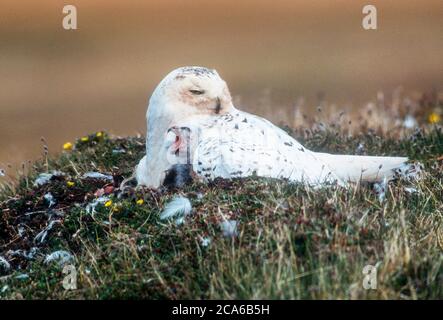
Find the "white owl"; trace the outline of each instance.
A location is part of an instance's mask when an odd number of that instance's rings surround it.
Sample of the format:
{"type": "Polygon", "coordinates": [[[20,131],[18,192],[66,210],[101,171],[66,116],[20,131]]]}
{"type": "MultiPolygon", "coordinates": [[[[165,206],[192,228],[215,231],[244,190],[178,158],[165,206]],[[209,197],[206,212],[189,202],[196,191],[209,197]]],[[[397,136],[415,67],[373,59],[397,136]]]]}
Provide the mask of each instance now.
{"type": "Polygon", "coordinates": [[[285,132],[265,119],[239,110],[233,105],[230,93],[226,84],[216,71],[202,67],[183,67],[170,72],[159,84],[152,95],[147,112],[147,125],[146,154],[140,161],[136,169],[137,184],[155,188],[169,184],[181,186],[191,178],[207,181],[217,178],[232,178],[253,176],[277,178],[314,185],[333,183],[345,185],[351,182],[367,181],[374,182],[392,178],[396,170],[409,170],[406,157],[384,157],[340,155],[313,152],[307,149],[285,132]]]}

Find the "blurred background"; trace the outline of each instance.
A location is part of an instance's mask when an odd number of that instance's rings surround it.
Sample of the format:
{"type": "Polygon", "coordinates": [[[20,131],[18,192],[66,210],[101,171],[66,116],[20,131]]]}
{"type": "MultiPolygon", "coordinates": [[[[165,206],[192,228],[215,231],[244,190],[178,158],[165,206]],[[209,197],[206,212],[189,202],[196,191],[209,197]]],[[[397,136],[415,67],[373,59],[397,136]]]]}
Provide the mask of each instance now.
{"type": "Polygon", "coordinates": [[[443,0],[397,1],[324,0],[320,1],[274,0],[155,0],[147,1],[39,0],[2,0],[0,4],[0,167],[37,158],[42,154],[41,136],[46,138],[51,155],[61,151],[63,143],[88,133],[103,130],[119,135],[145,134],[145,114],[148,98],[156,85],[171,69],[186,65],[199,65],[216,68],[229,85],[238,107],[260,114],[278,122],[290,119],[294,106],[301,101],[314,109],[322,101],[334,102],[339,110],[355,110],[384,92],[387,97],[399,87],[412,96],[419,96],[426,92],[441,92],[443,76],[443,0]],[[367,4],[376,5],[378,12],[378,31],[362,29],[362,7],[367,4]],[[62,29],[63,5],[74,4],[78,11],[78,31],[62,29]]]}

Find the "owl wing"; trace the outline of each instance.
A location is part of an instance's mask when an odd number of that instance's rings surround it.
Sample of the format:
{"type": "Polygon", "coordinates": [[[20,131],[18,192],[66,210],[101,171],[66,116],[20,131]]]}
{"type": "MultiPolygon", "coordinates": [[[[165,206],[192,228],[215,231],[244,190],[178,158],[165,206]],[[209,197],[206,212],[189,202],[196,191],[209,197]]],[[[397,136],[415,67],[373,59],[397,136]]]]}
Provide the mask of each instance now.
{"type": "Polygon", "coordinates": [[[211,180],[218,177],[227,178],[245,177],[255,175],[262,177],[280,178],[298,182],[308,182],[314,184],[325,182],[326,180],[333,181],[338,180],[325,164],[312,152],[305,148],[288,134],[265,119],[243,112],[239,111],[232,114],[226,114],[199,125],[197,143],[193,156],[193,168],[197,175],[206,180],[211,180]]]}

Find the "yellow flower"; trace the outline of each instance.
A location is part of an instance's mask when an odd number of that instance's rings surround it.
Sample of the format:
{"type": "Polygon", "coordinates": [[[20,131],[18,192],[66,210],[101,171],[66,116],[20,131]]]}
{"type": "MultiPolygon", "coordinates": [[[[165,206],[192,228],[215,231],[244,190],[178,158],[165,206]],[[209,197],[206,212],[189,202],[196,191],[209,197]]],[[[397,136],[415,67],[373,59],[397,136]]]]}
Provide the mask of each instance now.
{"type": "Polygon", "coordinates": [[[113,204],[112,200],[107,200],[109,201],[106,201],[104,205],[105,207],[109,207],[113,204]]]}
{"type": "Polygon", "coordinates": [[[142,199],[140,199],[136,201],[137,206],[138,205],[142,205],[144,202],[144,200],[142,199]]]}
{"type": "Polygon", "coordinates": [[[67,183],[66,183],[68,187],[72,187],[76,184],[72,181],[67,181],[67,183]]]}
{"type": "Polygon", "coordinates": [[[83,142],[87,142],[89,139],[89,137],[85,136],[81,138],[82,143],[83,142]]]}
{"type": "Polygon", "coordinates": [[[69,151],[73,149],[73,144],[71,142],[67,142],[63,144],[63,149],[67,151],[69,151]]]}
{"type": "Polygon", "coordinates": [[[103,137],[103,132],[100,131],[96,133],[96,137],[99,138],[103,137]]]}
{"type": "Polygon", "coordinates": [[[439,122],[440,122],[441,118],[440,115],[434,112],[433,112],[429,115],[428,120],[430,124],[435,124],[439,122]]]}

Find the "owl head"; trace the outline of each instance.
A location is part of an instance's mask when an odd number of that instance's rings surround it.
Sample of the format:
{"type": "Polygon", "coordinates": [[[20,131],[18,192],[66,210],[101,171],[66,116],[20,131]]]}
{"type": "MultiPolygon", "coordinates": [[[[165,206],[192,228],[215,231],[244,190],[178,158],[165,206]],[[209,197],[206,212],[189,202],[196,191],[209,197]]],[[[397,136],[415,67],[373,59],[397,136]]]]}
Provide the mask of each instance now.
{"type": "Polygon", "coordinates": [[[221,115],[233,110],[232,99],[226,83],[219,75],[216,70],[203,67],[194,66],[196,67],[182,67],[174,70],[167,75],[160,83],[155,90],[151,98],[149,108],[153,108],[158,114],[183,117],[198,115],[221,115]]]}

